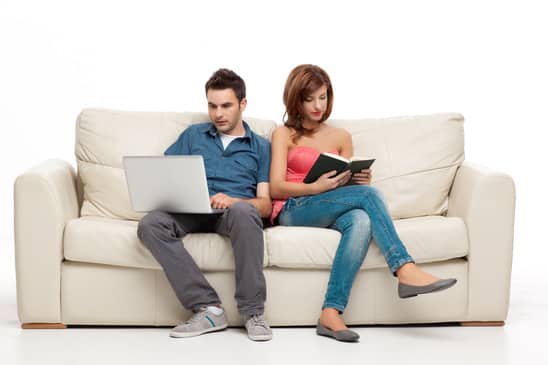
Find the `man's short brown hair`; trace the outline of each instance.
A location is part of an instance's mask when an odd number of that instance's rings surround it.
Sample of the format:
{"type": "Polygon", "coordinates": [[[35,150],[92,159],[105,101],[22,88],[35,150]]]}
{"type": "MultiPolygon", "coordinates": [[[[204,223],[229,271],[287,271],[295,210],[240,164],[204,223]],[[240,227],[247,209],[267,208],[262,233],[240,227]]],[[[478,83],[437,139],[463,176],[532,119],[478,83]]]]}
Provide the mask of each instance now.
{"type": "Polygon", "coordinates": [[[239,102],[241,102],[246,96],[246,90],[245,83],[241,77],[233,71],[225,68],[221,68],[213,73],[209,80],[206,82],[205,87],[206,95],[209,89],[217,90],[232,89],[234,92],[239,102]]]}

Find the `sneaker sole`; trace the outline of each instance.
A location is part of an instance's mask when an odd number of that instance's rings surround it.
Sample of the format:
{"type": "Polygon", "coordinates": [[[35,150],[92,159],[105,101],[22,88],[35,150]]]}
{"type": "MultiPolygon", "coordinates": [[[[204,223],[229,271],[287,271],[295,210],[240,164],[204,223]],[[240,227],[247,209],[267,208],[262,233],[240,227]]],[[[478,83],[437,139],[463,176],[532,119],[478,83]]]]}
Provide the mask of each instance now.
{"type": "Polygon", "coordinates": [[[255,336],[248,335],[248,338],[253,341],[267,341],[271,340],[273,336],[271,334],[269,335],[253,335],[255,336]]]}
{"type": "Polygon", "coordinates": [[[193,332],[176,332],[174,331],[170,332],[170,337],[177,338],[184,338],[195,337],[204,334],[212,332],[216,332],[221,331],[227,328],[227,324],[226,324],[218,326],[209,328],[201,331],[193,332]]]}

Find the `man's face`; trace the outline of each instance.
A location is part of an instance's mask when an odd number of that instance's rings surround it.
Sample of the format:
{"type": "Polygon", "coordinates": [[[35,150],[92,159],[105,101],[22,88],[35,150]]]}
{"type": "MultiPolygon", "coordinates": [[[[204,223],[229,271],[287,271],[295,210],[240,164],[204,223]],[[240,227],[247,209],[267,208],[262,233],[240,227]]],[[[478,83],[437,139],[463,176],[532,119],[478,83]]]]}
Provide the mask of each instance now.
{"type": "Polygon", "coordinates": [[[242,121],[242,114],[245,109],[247,103],[245,98],[239,103],[235,93],[232,89],[226,89],[220,90],[210,89],[207,91],[208,109],[208,113],[211,120],[215,125],[218,131],[225,134],[233,134],[237,135],[242,133],[243,126],[242,121]]]}

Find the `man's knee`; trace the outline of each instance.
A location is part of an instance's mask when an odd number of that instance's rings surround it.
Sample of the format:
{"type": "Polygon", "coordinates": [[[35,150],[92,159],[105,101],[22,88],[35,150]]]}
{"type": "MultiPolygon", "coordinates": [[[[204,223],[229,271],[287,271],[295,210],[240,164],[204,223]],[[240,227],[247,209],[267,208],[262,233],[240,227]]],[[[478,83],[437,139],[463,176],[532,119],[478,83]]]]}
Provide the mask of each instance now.
{"type": "Polygon", "coordinates": [[[138,238],[144,243],[148,246],[149,243],[152,242],[152,237],[155,231],[161,228],[161,222],[165,221],[167,213],[160,211],[152,211],[144,216],[138,223],[137,234],[138,238]]]}
{"type": "Polygon", "coordinates": [[[255,207],[251,204],[245,201],[241,201],[233,204],[228,209],[228,215],[235,221],[252,221],[256,223],[260,223],[262,226],[262,221],[259,213],[255,207]]]}

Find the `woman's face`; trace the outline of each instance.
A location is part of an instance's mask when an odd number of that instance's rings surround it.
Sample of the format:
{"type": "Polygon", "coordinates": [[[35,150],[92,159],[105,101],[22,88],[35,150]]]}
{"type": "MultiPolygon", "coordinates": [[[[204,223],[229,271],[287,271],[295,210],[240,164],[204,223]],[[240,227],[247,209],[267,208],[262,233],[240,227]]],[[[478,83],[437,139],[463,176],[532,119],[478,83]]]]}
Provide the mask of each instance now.
{"type": "Polygon", "coordinates": [[[311,94],[307,96],[303,102],[304,119],[311,121],[319,122],[322,118],[327,108],[328,103],[327,88],[324,84],[321,87],[311,94]]]}

